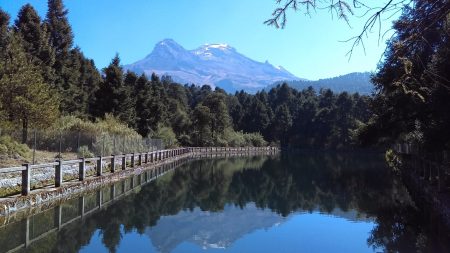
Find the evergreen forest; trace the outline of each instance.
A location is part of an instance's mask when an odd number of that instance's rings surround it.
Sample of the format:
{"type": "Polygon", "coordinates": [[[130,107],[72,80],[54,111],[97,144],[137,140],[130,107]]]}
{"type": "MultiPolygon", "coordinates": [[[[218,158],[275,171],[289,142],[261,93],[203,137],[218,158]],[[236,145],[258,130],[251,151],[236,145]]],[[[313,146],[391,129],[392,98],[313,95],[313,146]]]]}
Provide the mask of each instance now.
{"type": "Polygon", "coordinates": [[[21,129],[21,141],[25,143],[32,128],[53,128],[64,118],[95,122],[110,117],[144,137],[162,138],[178,145],[189,146],[246,146],[279,145],[283,147],[336,149],[375,145],[387,145],[397,142],[415,143],[431,149],[444,149],[450,146],[450,107],[449,68],[450,40],[449,15],[443,15],[448,8],[446,1],[433,1],[415,0],[394,24],[395,36],[388,42],[385,56],[371,79],[376,89],[371,96],[345,92],[336,93],[328,89],[315,90],[310,87],[299,91],[290,87],[285,83],[251,94],[241,91],[229,95],[222,89],[200,84],[180,84],[173,81],[170,76],[146,76],[123,70],[118,53],[114,56],[108,66],[99,71],[93,60],[84,55],[81,48],[74,45],[74,36],[67,16],[68,12],[61,0],[48,0],[48,9],[45,17],[41,17],[29,3],[23,6],[15,19],[0,9],[0,120],[2,129],[21,129]]]}

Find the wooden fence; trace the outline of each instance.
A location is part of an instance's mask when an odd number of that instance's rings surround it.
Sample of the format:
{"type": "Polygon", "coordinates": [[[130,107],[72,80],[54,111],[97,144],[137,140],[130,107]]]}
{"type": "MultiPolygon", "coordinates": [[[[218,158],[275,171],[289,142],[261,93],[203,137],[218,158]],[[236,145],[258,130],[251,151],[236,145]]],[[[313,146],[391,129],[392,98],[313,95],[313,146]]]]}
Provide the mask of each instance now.
{"type": "Polygon", "coordinates": [[[13,239],[6,241],[2,252],[16,252],[26,248],[33,243],[42,239],[54,232],[58,231],[67,225],[84,218],[109,206],[113,203],[136,191],[136,189],[181,166],[187,162],[187,159],[179,159],[171,163],[160,165],[153,169],[146,171],[142,174],[133,176],[100,189],[92,193],[75,198],[68,201],[53,208],[34,215],[30,216],[23,220],[11,222],[4,226],[0,226],[0,229],[6,230],[6,234],[17,233],[13,228],[17,226],[21,228],[23,236],[17,237],[12,237],[13,239]],[[38,220],[40,215],[54,211],[53,224],[45,224],[50,226],[46,230],[36,233],[31,226],[34,222],[34,220],[38,220]],[[95,204],[91,205],[86,204],[87,200],[93,200],[95,204]],[[70,209],[76,209],[75,213],[70,209]],[[7,232],[11,229],[11,233],[7,232]]]}
{"type": "Polygon", "coordinates": [[[279,149],[275,147],[183,147],[173,149],[161,150],[149,152],[125,154],[90,158],[81,158],[73,160],[58,160],[52,163],[38,164],[23,164],[22,166],[16,167],[4,168],[0,169],[0,173],[6,173],[21,172],[21,194],[25,196],[29,195],[31,190],[31,171],[35,169],[44,168],[54,168],[54,178],[55,180],[54,187],[61,187],[63,183],[63,165],[79,165],[79,181],[84,181],[86,178],[86,163],[92,163],[96,164],[96,176],[103,176],[105,165],[109,161],[109,169],[112,174],[118,169],[125,170],[129,167],[141,166],[154,163],[168,159],[184,155],[189,153],[193,154],[204,153],[218,153],[222,152],[241,153],[248,153],[266,151],[276,151],[279,149]]]}
{"type": "Polygon", "coordinates": [[[407,173],[413,172],[415,174],[422,180],[432,186],[435,186],[438,192],[447,191],[450,186],[450,151],[434,152],[429,152],[421,151],[417,145],[407,144],[395,144],[392,148],[394,152],[402,157],[402,161],[407,169],[412,170],[407,173]]]}

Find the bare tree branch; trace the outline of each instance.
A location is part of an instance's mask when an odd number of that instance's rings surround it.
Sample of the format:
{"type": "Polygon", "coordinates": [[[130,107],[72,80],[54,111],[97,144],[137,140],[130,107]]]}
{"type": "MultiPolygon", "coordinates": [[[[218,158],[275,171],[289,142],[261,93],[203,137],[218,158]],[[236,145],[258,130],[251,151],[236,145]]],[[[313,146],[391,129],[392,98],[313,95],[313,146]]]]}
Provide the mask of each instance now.
{"type": "Polygon", "coordinates": [[[264,24],[274,26],[281,29],[285,28],[288,10],[292,8],[294,11],[303,10],[309,15],[312,10],[318,10],[327,9],[330,13],[332,17],[336,15],[338,19],[344,20],[350,27],[350,16],[356,16],[356,9],[359,12],[364,12],[357,18],[367,18],[360,33],[355,36],[343,42],[352,42],[351,47],[347,54],[350,59],[354,50],[357,46],[362,46],[365,52],[363,40],[377,27],[378,39],[378,44],[383,37],[382,18],[383,15],[387,15],[388,20],[403,10],[407,6],[411,4],[414,0],[389,0],[385,3],[379,6],[372,7],[359,0],[276,0],[276,3],[281,6],[272,13],[272,17],[264,22],[264,24]]]}

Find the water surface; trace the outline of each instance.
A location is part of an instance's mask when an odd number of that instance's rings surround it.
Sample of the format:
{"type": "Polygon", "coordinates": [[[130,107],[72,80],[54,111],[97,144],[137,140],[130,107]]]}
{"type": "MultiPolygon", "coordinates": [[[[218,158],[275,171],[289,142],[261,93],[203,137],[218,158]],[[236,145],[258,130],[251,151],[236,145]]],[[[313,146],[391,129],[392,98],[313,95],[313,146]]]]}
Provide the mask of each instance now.
{"type": "Polygon", "coordinates": [[[438,219],[432,214],[421,211],[398,177],[394,176],[385,165],[381,155],[370,153],[343,154],[329,153],[290,153],[273,156],[214,158],[189,161],[150,182],[153,174],[142,174],[66,202],[61,205],[24,219],[0,227],[0,252],[124,252],[364,252],[449,252],[448,238],[438,219]]]}

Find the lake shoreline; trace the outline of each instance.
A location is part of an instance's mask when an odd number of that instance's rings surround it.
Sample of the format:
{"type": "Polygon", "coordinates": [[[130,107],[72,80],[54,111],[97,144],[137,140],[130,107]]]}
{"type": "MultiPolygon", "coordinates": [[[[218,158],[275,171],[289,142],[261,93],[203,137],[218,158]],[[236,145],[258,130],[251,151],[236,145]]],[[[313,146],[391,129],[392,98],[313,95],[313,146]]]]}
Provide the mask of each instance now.
{"type": "Polygon", "coordinates": [[[153,173],[156,170],[160,169],[166,165],[171,165],[178,161],[190,160],[198,158],[233,157],[256,155],[266,155],[275,154],[279,152],[257,150],[247,153],[244,152],[240,153],[233,151],[212,152],[206,149],[195,153],[187,153],[182,155],[176,156],[157,162],[134,167],[112,173],[104,174],[98,177],[91,177],[87,178],[83,181],[72,180],[57,188],[51,187],[46,187],[32,191],[28,196],[22,196],[19,194],[0,199],[0,223],[4,224],[1,220],[10,218],[7,216],[17,216],[21,217],[33,214],[35,209],[47,209],[67,200],[88,192],[97,190],[102,187],[112,184],[130,177],[143,174],[149,172],[153,173]]]}
{"type": "Polygon", "coordinates": [[[65,184],[58,188],[45,188],[32,191],[28,196],[16,195],[0,199],[0,216],[5,216],[28,209],[43,205],[53,205],[49,202],[58,202],[63,201],[84,193],[95,190],[101,187],[124,179],[134,175],[139,175],[146,171],[152,170],[169,163],[180,160],[189,156],[191,154],[186,154],[179,156],[156,163],[128,169],[109,174],[105,174],[99,177],[87,178],[83,181],[75,181],[65,182],[65,184]]]}

